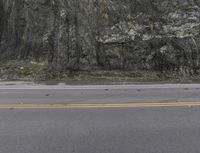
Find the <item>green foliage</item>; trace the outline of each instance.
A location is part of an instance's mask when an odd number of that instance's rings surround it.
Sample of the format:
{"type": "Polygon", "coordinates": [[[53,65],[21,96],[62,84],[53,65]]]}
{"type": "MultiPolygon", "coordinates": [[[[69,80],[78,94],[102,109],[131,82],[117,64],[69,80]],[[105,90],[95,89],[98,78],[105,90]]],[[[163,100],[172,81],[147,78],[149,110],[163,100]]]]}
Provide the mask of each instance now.
{"type": "Polygon", "coordinates": [[[190,35],[194,34],[194,29],[190,28],[188,28],[184,30],[184,35],[190,35]]]}
{"type": "Polygon", "coordinates": [[[23,66],[19,68],[21,74],[25,76],[30,75],[34,72],[33,71],[31,67],[25,66],[24,68],[23,66]]]}

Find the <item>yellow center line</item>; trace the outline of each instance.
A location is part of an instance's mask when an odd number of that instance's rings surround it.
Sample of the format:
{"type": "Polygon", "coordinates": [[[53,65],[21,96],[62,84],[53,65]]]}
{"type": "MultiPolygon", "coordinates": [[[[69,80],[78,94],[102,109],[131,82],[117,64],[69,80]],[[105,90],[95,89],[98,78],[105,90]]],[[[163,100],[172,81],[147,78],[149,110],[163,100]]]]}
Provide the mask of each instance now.
{"type": "Polygon", "coordinates": [[[0,109],[8,109],[12,108],[17,109],[61,109],[78,108],[132,108],[153,107],[185,107],[196,106],[200,106],[200,102],[164,102],[166,103],[160,102],[150,102],[148,103],[128,103],[110,104],[0,104],[0,109]]]}

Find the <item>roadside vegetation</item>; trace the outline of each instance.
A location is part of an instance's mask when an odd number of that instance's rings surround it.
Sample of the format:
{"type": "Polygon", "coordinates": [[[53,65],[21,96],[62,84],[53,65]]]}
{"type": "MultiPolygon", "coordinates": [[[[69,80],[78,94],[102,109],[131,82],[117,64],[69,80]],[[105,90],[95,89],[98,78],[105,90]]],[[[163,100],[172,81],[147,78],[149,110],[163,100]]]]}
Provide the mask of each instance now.
{"type": "Polygon", "coordinates": [[[108,72],[117,78],[118,74],[125,79],[127,75],[135,81],[138,77],[145,80],[164,80],[170,79],[175,80],[184,80],[184,78],[198,79],[200,72],[200,45],[200,3],[195,0],[93,0],[0,0],[0,79],[5,80],[59,80],[72,78],[77,79],[91,78],[94,73],[99,78],[104,74],[106,79],[108,72]]]}

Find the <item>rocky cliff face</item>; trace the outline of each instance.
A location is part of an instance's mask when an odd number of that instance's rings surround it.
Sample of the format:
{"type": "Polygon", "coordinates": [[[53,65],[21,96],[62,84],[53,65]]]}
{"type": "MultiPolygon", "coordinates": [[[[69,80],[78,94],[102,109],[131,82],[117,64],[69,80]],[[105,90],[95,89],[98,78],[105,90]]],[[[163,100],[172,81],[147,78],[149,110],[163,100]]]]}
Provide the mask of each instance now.
{"type": "Polygon", "coordinates": [[[60,70],[75,69],[104,69],[113,70],[117,69],[122,70],[154,70],[163,72],[167,71],[190,74],[198,73],[199,69],[200,51],[200,0],[0,0],[0,59],[26,59],[40,61],[44,61],[60,70]]]}

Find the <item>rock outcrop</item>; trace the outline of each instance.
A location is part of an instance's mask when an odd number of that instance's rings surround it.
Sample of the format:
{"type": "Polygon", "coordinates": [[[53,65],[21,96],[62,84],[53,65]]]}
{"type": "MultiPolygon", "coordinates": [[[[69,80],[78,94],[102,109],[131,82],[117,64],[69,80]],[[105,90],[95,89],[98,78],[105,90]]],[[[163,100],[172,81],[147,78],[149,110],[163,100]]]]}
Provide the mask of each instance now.
{"type": "Polygon", "coordinates": [[[200,48],[200,0],[86,0],[0,0],[0,59],[5,60],[18,59],[42,61],[54,66],[58,69],[64,71],[68,69],[83,69],[92,70],[96,69],[119,70],[148,70],[166,72],[176,72],[182,74],[194,74],[199,72],[200,48]]]}

